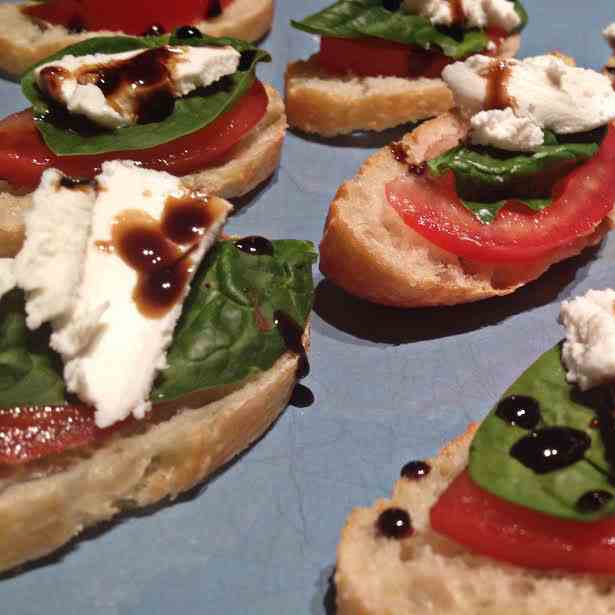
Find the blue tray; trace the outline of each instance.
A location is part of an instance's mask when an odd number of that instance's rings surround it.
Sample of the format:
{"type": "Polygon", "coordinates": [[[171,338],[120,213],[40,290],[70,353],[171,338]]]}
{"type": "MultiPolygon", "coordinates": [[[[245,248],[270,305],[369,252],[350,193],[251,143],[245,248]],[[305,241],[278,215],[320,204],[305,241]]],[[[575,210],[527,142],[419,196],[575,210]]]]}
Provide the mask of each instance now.
{"type": "MultiPolygon", "coordinates": [[[[348,297],[316,274],[318,289],[312,325],[311,374],[304,383],[315,393],[316,403],[305,409],[290,407],[263,439],[199,490],[173,503],[93,530],[58,555],[27,568],[22,574],[0,580],[0,613],[20,615],[63,615],[70,613],[94,615],[313,614],[333,613],[330,581],[339,531],[351,509],[387,495],[405,461],[430,455],[473,420],[480,419],[521,370],[562,336],[556,320],[559,302],[570,295],[615,284],[615,240],[599,248],[558,266],[513,296],[455,308],[398,311],[371,306],[348,297]]],[[[370,153],[400,133],[393,130],[385,135],[327,142],[288,134],[280,171],[262,189],[240,202],[241,208],[228,227],[230,232],[319,241],[328,205],[340,182],[351,176],[370,153]]],[[[523,38],[522,55],[535,55],[556,48],[574,56],[580,64],[600,68],[610,53],[599,32],[615,18],[613,0],[539,0],[525,0],[531,20],[523,38]]],[[[288,60],[307,56],[317,45],[316,38],[290,29],[288,21],[329,4],[327,0],[280,0],[274,28],[264,44],[274,55],[273,65],[260,67],[260,76],[281,88],[284,68],[288,60]]],[[[3,80],[0,84],[0,117],[27,106],[17,85],[3,80]]]]}

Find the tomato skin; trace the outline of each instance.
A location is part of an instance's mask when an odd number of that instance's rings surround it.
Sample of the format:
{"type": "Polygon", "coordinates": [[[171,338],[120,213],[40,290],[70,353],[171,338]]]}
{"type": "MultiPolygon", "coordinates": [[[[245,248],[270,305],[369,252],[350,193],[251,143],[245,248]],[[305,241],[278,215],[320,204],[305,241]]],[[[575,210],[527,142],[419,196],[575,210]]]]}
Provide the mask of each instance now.
{"type": "Polygon", "coordinates": [[[561,519],[537,512],[503,500],[478,487],[471,479],[466,469],[449,486],[430,511],[431,526],[436,531],[467,547],[474,552],[522,567],[545,570],[564,570],[577,573],[615,574],[615,518],[587,523],[561,519]]]}
{"type": "Polygon", "coordinates": [[[615,183],[610,179],[615,163],[615,127],[611,125],[598,152],[593,158],[572,171],[556,185],[553,191],[553,203],[543,211],[535,213],[513,199],[501,210],[492,224],[483,224],[461,204],[455,189],[454,177],[451,171],[440,178],[405,176],[388,183],[385,189],[388,201],[411,228],[439,247],[458,256],[481,262],[521,262],[535,260],[592,232],[609,213],[615,204],[615,183]]]}
{"type": "Polygon", "coordinates": [[[327,70],[333,73],[342,74],[350,72],[359,76],[377,76],[422,77],[435,78],[439,77],[444,67],[453,61],[438,52],[426,52],[420,48],[375,38],[352,39],[332,37],[322,37],[319,56],[319,63],[327,70]]]}
{"type": "MultiPolygon", "coordinates": [[[[212,0],[184,0],[173,2],[167,2],[147,0],[86,0],[48,0],[47,2],[29,6],[22,9],[25,14],[50,23],[62,25],[70,29],[94,31],[109,30],[135,35],[142,35],[154,25],[160,25],[167,33],[180,26],[196,24],[206,19],[212,0]]],[[[221,0],[222,9],[226,8],[233,0],[221,0]]]]}
{"type": "Polygon", "coordinates": [[[57,156],[47,147],[39,133],[29,110],[14,114],[0,122],[0,177],[15,187],[33,190],[38,186],[42,173],[48,168],[55,168],[72,177],[91,178],[98,174],[104,161],[120,159],[140,162],[146,168],[165,171],[178,176],[186,175],[222,158],[243,136],[257,124],[266,113],[269,98],[260,80],[255,82],[252,87],[231,109],[205,128],[165,144],[150,149],[81,156],[57,156]]]}

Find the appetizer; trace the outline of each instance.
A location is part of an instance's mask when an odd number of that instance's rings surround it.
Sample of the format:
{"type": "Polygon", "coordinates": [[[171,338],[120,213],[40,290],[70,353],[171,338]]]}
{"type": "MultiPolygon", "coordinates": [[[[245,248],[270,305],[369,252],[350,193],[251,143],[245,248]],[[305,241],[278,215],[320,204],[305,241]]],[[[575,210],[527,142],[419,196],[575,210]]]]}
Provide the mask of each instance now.
{"type": "Polygon", "coordinates": [[[610,217],[615,200],[615,184],[611,179],[615,166],[615,92],[605,75],[570,65],[562,56],[548,55],[520,60],[495,59],[477,55],[444,68],[442,76],[454,93],[460,110],[424,123],[400,141],[380,151],[366,161],[355,178],[340,187],[330,209],[321,246],[321,271],[350,293],[380,304],[403,307],[457,304],[507,294],[536,278],[555,263],[599,242],[610,228],[610,217]]]}
{"type": "Polygon", "coordinates": [[[20,76],[31,66],[42,59],[66,47],[93,37],[123,34],[138,36],[158,36],[180,28],[186,34],[197,31],[218,37],[228,36],[250,41],[256,41],[263,37],[271,27],[274,9],[274,0],[182,0],[166,3],[160,1],[132,0],[125,2],[118,0],[45,0],[23,2],[16,4],[0,4],[0,69],[11,76],[20,76]]]}
{"type": "Polygon", "coordinates": [[[286,104],[290,125],[303,131],[328,137],[360,130],[382,130],[405,123],[436,116],[451,109],[454,103],[450,90],[440,78],[442,70],[447,64],[478,53],[506,57],[514,56],[519,46],[519,33],[527,22],[527,14],[518,0],[403,0],[338,0],[335,4],[292,25],[297,29],[320,36],[320,51],[307,60],[290,63],[286,73],[286,104]]]}
{"type": "MultiPolygon", "coordinates": [[[[99,172],[104,161],[122,159],[138,161],[144,168],[163,170],[182,177],[196,189],[228,198],[245,194],[271,175],[277,166],[286,127],[283,103],[276,90],[259,82],[255,74],[256,64],[270,60],[268,53],[241,41],[202,35],[185,38],[178,32],[173,35],[141,38],[113,37],[91,39],[62,51],[32,68],[22,79],[22,88],[33,107],[0,121],[0,238],[14,237],[21,220],[21,213],[30,203],[30,194],[39,183],[44,169],[53,167],[72,177],[89,180],[99,172]]],[[[6,238],[0,242],[0,256],[9,248],[6,238]]]]}
{"type": "Polygon", "coordinates": [[[390,500],[381,500],[369,509],[356,509],[349,517],[339,544],[336,578],[339,614],[405,613],[502,614],[612,612],[615,604],[615,489],[613,485],[614,435],[612,384],[615,380],[615,290],[596,291],[562,304],[561,318],[567,329],[567,340],[541,356],[507,391],[478,429],[471,427],[465,435],[449,444],[434,460],[408,462],[390,500]]]}
{"type": "Polygon", "coordinates": [[[53,551],[86,528],[123,511],[147,505],[189,489],[232,458],[262,434],[284,409],[296,382],[308,373],[306,328],[313,298],[312,265],[316,256],[310,242],[249,237],[233,240],[217,239],[232,205],[217,197],[210,197],[169,173],[145,169],[133,161],[109,161],[93,180],[76,180],[53,168],[45,171],[25,218],[25,242],[13,259],[0,259],[0,494],[0,570],[7,570],[53,551]]]}
{"type": "MultiPolygon", "coordinates": [[[[603,32],[603,36],[609,44],[613,52],[615,54],[615,27],[615,23],[608,26],[603,32]]],[[[615,83],[615,56],[613,55],[609,60],[604,69],[606,75],[615,83]]]]}

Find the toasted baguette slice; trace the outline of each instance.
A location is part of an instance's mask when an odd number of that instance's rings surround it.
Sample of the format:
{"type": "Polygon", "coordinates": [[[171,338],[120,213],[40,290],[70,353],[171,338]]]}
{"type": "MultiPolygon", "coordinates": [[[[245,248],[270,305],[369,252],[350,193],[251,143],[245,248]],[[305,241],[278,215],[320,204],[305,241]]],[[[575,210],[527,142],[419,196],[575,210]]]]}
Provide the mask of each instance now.
{"type": "MultiPolygon", "coordinates": [[[[0,4],[0,70],[11,76],[17,77],[23,74],[32,65],[50,55],[68,46],[96,36],[108,36],[121,35],[121,32],[100,31],[96,32],[70,33],[65,27],[36,22],[21,12],[19,4],[0,4]]],[[[235,0],[223,13],[220,17],[202,22],[196,26],[203,32],[212,36],[228,36],[251,41],[259,40],[267,33],[272,24],[274,9],[274,0],[235,0]]]]}
{"type": "Polygon", "coordinates": [[[588,613],[611,615],[615,612],[615,577],[571,574],[530,570],[510,565],[470,553],[466,549],[432,530],[429,521],[429,510],[451,481],[467,464],[469,446],[476,427],[472,425],[465,434],[445,447],[436,458],[430,460],[432,471],[421,481],[398,480],[390,500],[380,500],[371,508],[355,509],[350,515],[342,532],[337,554],[337,569],[336,574],[338,615],[563,615],[584,615],[588,613]],[[403,508],[410,514],[415,532],[412,537],[399,541],[384,538],[377,533],[375,524],[381,512],[390,507],[403,508]]]}
{"type": "MultiPolygon", "coordinates": [[[[285,408],[295,385],[298,360],[296,355],[285,353],[272,368],[216,401],[190,399],[190,407],[182,408],[168,420],[155,425],[144,425],[142,432],[123,435],[113,438],[87,456],[69,459],[65,469],[55,472],[53,467],[43,468],[43,477],[37,477],[40,467],[16,480],[0,480],[0,572],[53,552],[87,527],[111,518],[122,512],[155,503],[166,497],[173,498],[197,484],[230,460],[263,434],[285,408]],[[45,470],[54,472],[45,477],[45,470]]],[[[157,408],[156,413],[165,409],[157,408]]]]}
{"type": "MultiPolygon", "coordinates": [[[[406,171],[405,165],[395,160],[390,148],[385,147],[366,160],[356,176],[339,188],[330,208],[320,248],[320,269],[329,278],[351,294],[379,304],[400,307],[411,307],[459,304],[511,293],[521,286],[537,278],[553,264],[577,254],[586,247],[598,243],[611,227],[610,219],[603,221],[591,235],[583,237],[537,261],[523,264],[485,264],[458,257],[437,247],[407,226],[389,204],[385,194],[385,185],[406,171]]],[[[410,163],[418,163],[435,157],[457,145],[467,134],[467,126],[458,116],[449,113],[424,123],[402,139],[410,163]]]]}
{"type": "MultiPolygon", "coordinates": [[[[402,124],[440,115],[454,107],[452,92],[441,79],[411,79],[395,77],[358,77],[350,74],[345,76],[329,73],[319,65],[317,54],[304,61],[298,61],[288,65],[285,77],[285,93],[287,113],[290,126],[309,133],[314,133],[327,137],[363,130],[381,131],[402,124]]],[[[501,51],[503,57],[515,56],[520,44],[520,35],[513,35],[504,41],[501,51]]]]}
{"type": "MultiPolygon", "coordinates": [[[[283,102],[278,92],[268,84],[266,88],[269,99],[267,113],[255,128],[246,135],[222,160],[202,171],[182,177],[185,184],[191,188],[226,198],[238,197],[249,192],[270,176],[278,166],[287,124],[283,102]]],[[[10,256],[18,250],[23,240],[23,210],[30,206],[31,200],[30,194],[25,194],[17,187],[10,186],[0,180],[0,257],[10,256]]]]}

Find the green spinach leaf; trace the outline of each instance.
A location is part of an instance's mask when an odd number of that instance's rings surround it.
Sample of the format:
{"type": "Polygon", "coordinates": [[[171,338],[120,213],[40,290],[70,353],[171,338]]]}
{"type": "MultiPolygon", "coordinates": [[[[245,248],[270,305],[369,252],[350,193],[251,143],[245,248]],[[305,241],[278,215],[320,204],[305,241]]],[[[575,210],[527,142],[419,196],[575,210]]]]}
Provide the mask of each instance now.
{"type": "Polygon", "coordinates": [[[472,479],[484,489],[506,500],[553,516],[581,521],[591,521],[615,514],[615,497],[603,509],[595,513],[581,513],[575,506],[580,497],[590,490],[602,490],[615,495],[615,489],[609,477],[611,469],[605,458],[605,450],[599,430],[589,426],[596,412],[589,396],[582,397],[577,389],[566,382],[560,346],[556,346],[538,359],[506,392],[503,396],[518,395],[530,396],[539,401],[542,419],[539,427],[562,426],[577,429],[587,434],[592,442],[583,459],[565,468],[542,474],[538,474],[509,455],[511,447],[530,432],[517,426],[513,426],[497,416],[494,409],[481,425],[471,445],[469,468],[472,479]]]}
{"type": "MultiPolygon", "coordinates": [[[[464,30],[436,27],[427,18],[410,14],[403,10],[391,11],[383,7],[383,0],[338,0],[336,3],[315,14],[311,15],[300,21],[291,21],[295,28],[314,34],[331,37],[352,38],[374,37],[409,45],[417,45],[427,50],[437,47],[446,55],[454,59],[459,59],[486,49],[489,40],[484,31],[475,29],[464,30]]],[[[515,8],[521,19],[521,23],[517,30],[521,30],[527,24],[527,14],[519,1],[515,0],[515,8]]]]}
{"type": "MultiPolygon", "coordinates": [[[[209,253],[196,274],[167,356],[168,368],[161,373],[151,394],[153,403],[173,400],[188,394],[240,383],[251,376],[270,368],[285,351],[284,343],[273,322],[273,311],[283,310],[299,324],[305,325],[312,306],[313,296],[312,266],[317,257],[311,242],[291,240],[273,241],[274,256],[252,256],[238,250],[232,241],[219,242],[209,253]]],[[[23,294],[14,290],[0,301],[0,408],[26,404],[59,404],[65,401],[61,359],[48,346],[48,330],[32,332],[26,329],[23,294]]]]}
{"type": "Polygon", "coordinates": [[[216,38],[205,36],[199,39],[178,39],[173,34],[159,37],[106,37],[92,38],[65,49],[43,60],[29,70],[22,80],[22,91],[31,103],[36,125],[48,147],[57,155],[90,155],[121,151],[149,149],[194,132],[208,125],[230,108],[248,91],[255,79],[255,67],[258,62],[267,62],[271,59],[268,53],[242,41],[229,38],[216,38]],[[97,53],[111,54],[141,49],[155,48],[166,44],[189,46],[219,46],[230,45],[242,53],[242,64],[236,73],[207,88],[197,90],[186,96],[176,100],[173,112],[164,121],[125,127],[113,130],[87,131],[67,130],[63,123],[55,121],[52,106],[39,90],[35,82],[34,69],[38,66],[70,54],[80,56],[97,53]]]}

